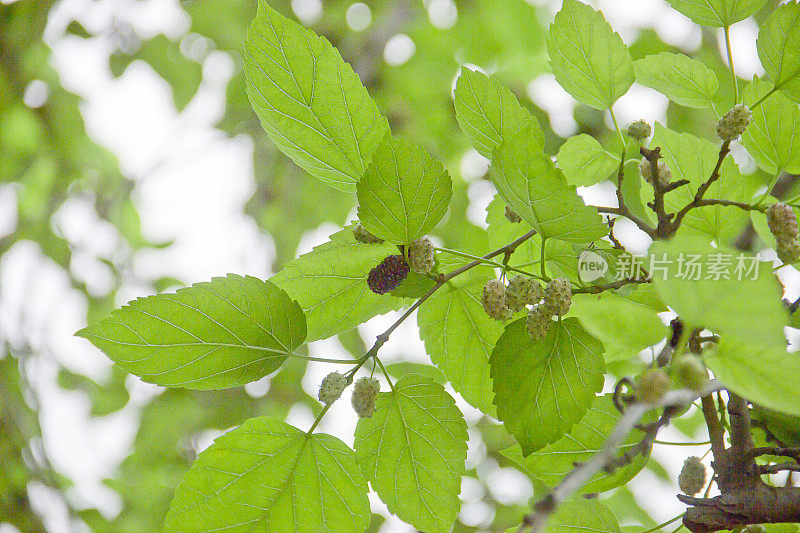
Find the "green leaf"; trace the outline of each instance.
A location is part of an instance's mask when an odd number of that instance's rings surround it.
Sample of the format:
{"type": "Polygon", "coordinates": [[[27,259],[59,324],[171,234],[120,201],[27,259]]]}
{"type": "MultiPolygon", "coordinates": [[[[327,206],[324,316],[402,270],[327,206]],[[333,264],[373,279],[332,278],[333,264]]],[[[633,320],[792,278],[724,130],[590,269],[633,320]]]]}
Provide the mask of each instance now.
{"type": "MultiPolygon", "coordinates": [[[[677,212],[693,200],[697,190],[710,176],[718,160],[719,147],[710,142],[687,133],[680,134],[657,123],[650,147],[660,146],[663,160],[670,169],[672,182],[682,179],[690,180],[690,184],[678,188],[665,196],[665,204],[669,212],[677,212]]],[[[707,206],[689,211],[684,219],[680,230],[681,234],[703,235],[723,243],[732,242],[746,222],[747,214],[735,208],[722,206],[707,206]]],[[[730,156],[723,163],[720,173],[720,178],[707,191],[704,198],[712,198],[746,202],[751,200],[738,167],[730,156]]]]}
{"type": "Polygon", "coordinates": [[[606,505],[595,499],[588,500],[575,500],[561,504],[548,522],[545,533],[585,533],[589,530],[593,533],[621,533],[618,520],[606,505]]]}
{"type": "MultiPolygon", "coordinates": [[[[752,111],[751,122],[742,135],[744,145],[763,170],[774,175],[781,171],[792,173],[800,173],[800,106],[782,93],[773,94],[752,111]]],[[[756,79],[744,90],[743,101],[751,106],[756,101],[772,89],[772,84],[756,79]]]]}
{"type": "Polygon", "coordinates": [[[283,16],[262,0],[258,4],[258,11],[248,32],[245,50],[245,73],[250,101],[264,128],[277,147],[313,176],[338,189],[352,191],[365,170],[371,154],[389,131],[388,122],[380,113],[356,74],[327,40],[283,16]]]}
{"type": "Polygon", "coordinates": [[[392,363],[385,365],[387,371],[390,375],[399,379],[411,374],[419,374],[427,380],[433,381],[442,385],[446,384],[448,380],[437,367],[429,364],[404,361],[392,363]]]}
{"type": "Polygon", "coordinates": [[[407,244],[422,237],[435,228],[447,210],[452,193],[452,182],[446,170],[421,147],[412,143],[387,136],[376,150],[363,178],[356,184],[359,203],[359,220],[368,231],[385,240],[397,244],[407,244]]]}
{"type": "Polygon", "coordinates": [[[89,340],[123,368],[148,382],[166,386],[200,389],[215,389],[238,386],[257,380],[278,369],[288,355],[303,343],[306,337],[306,322],[301,307],[272,282],[231,274],[179,290],[174,294],[162,294],[138,299],[115,311],[107,318],[80,331],[75,334],[89,340]]]}
{"type": "Polygon", "coordinates": [[[713,107],[713,99],[719,85],[716,75],[699,60],[677,53],[663,52],[658,54],[649,55],[634,62],[637,81],[662,93],[675,102],[685,106],[699,108],[713,107]]]}
{"type": "Polygon", "coordinates": [[[786,313],[781,302],[781,294],[769,263],[759,263],[756,258],[724,247],[713,248],[696,239],[678,236],[667,242],[657,242],[652,245],[650,252],[655,269],[651,265],[649,269],[655,287],[665,304],[671,307],[686,324],[710,329],[718,333],[729,335],[752,346],[785,347],[783,327],[787,320],[786,313]],[[713,265],[717,265],[717,271],[722,274],[727,272],[728,279],[714,279],[713,265]],[[698,271],[688,268],[690,259],[702,269],[698,271]],[[747,271],[750,265],[755,265],[755,272],[747,271]]]}
{"type": "Polygon", "coordinates": [[[462,67],[454,93],[454,102],[457,121],[472,145],[482,155],[490,159],[494,150],[502,143],[524,127],[530,126],[530,132],[541,139],[540,124],[518,101],[511,91],[493,78],[482,73],[462,67]]]}
{"type": "Polygon", "coordinates": [[[774,86],[783,91],[795,101],[800,102],[800,3],[793,1],[778,7],[761,27],[759,33],[757,41],[757,52],[765,71],[769,75],[774,86]]]}
{"type": "Polygon", "coordinates": [[[568,184],[562,172],[555,167],[549,156],[543,152],[535,135],[527,128],[517,133],[499,147],[492,159],[491,172],[492,178],[499,191],[510,207],[535,228],[543,238],[555,238],[574,243],[587,243],[598,239],[608,233],[608,229],[602,222],[596,208],[585,205],[578,195],[575,187],[568,184]]]}
{"type": "Polygon", "coordinates": [[[766,0],[667,0],[675,9],[688,17],[697,24],[718,27],[729,26],[754,14],[762,8],[766,0]]]}
{"type": "Polygon", "coordinates": [[[166,531],[196,532],[205,531],[290,531],[302,532],[335,531],[363,531],[368,525],[371,515],[367,495],[368,489],[352,450],[337,438],[324,434],[307,434],[283,422],[262,417],[252,419],[217,439],[211,447],[201,453],[177,489],[164,525],[166,531]]]}
{"type": "Polygon", "coordinates": [[[360,419],[355,434],[355,448],[358,461],[365,475],[390,511],[419,530],[433,533],[450,531],[460,507],[458,498],[467,450],[467,426],[453,399],[441,385],[415,374],[404,376],[395,384],[392,392],[380,393],[376,402],[376,412],[373,417],[360,419]]]}
{"type": "MultiPolygon", "coordinates": [[[[584,417],[576,424],[571,432],[555,442],[523,458],[520,447],[516,445],[505,451],[501,454],[513,461],[514,465],[534,479],[550,487],[556,486],[577,464],[587,461],[600,451],[621,418],[620,412],[613,404],[612,395],[608,394],[595,399],[591,407],[584,417]]],[[[624,484],[633,478],[647,463],[648,457],[640,455],[631,463],[615,470],[611,474],[601,472],[579,489],[583,493],[603,492],[624,484]]],[[[641,440],[641,435],[634,432],[630,434],[620,447],[620,454],[630,450],[641,440]]]]}
{"type": "Polygon", "coordinates": [[[431,359],[451,382],[454,388],[473,406],[490,414],[494,409],[492,402],[493,395],[488,363],[493,347],[503,331],[502,324],[486,315],[480,302],[482,287],[490,277],[486,273],[460,276],[444,285],[418,310],[418,322],[421,338],[431,359]]]}
{"type": "Polygon", "coordinates": [[[596,139],[586,134],[579,134],[568,139],[560,148],[557,157],[559,167],[563,172],[569,185],[582,186],[590,186],[607,179],[616,174],[619,166],[619,157],[613,155],[604,149],[596,139]]]}
{"type": "Polygon", "coordinates": [[[658,300],[654,290],[650,285],[630,291],[609,291],[594,295],[574,294],[572,309],[588,332],[600,340],[606,349],[605,357],[607,361],[625,358],[635,355],[643,349],[659,342],[667,335],[667,329],[657,314],[667,310],[658,300]]]}
{"type": "MultiPolygon", "coordinates": [[[[800,416],[800,405],[797,400],[800,396],[800,382],[796,378],[800,373],[800,353],[787,353],[785,347],[780,345],[760,345],[742,342],[735,338],[723,336],[715,353],[705,358],[708,365],[718,379],[733,391],[753,402],[778,411],[800,416]]],[[[746,314],[750,314],[749,303],[746,314]]],[[[760,327],[755,322],[752,327],[760,327]]]]}
{"type": "Polygon", "coordinates": [[[351,228],[347,227],[331,236],[331,240],[290,262],[270,280],[285,290],[299,303],[306,315],[308,326],[308,341],[323,339],[339,333],[343,333],[375,316],[402,307],[407,300],[388,295],[379,295],[372,292],[366,282],[370,270],[376,266],[387,256],[399,253],[396,246],[385,244],[364,244],[356,242],[351,228]]]}
{"type": "Polygon", "coordinates": [[[620,37],[611,27],[600,12],[577,0],[564,0],[562,8],[556,15],[548,36],[547,47],[551,60],[550,64],[558,83],[572,96],[590,106],[603,110],[611,108],[614,102],[627,92],[634,82],[634,72],[633,65],[628,49],[620,37]]]}
{"type": "Polygon", "coordinates": [[[583,417],[602,388],[604,367],[602,344],[583,329],[577,319],[571,318],[552,323],[545,339],[532,341],[527,332],[525,319],[520,319],[508,325],[493,350],[490,363],[498,417],[521,446],[523,455],[527,455],[559,440],[583,417]]]}

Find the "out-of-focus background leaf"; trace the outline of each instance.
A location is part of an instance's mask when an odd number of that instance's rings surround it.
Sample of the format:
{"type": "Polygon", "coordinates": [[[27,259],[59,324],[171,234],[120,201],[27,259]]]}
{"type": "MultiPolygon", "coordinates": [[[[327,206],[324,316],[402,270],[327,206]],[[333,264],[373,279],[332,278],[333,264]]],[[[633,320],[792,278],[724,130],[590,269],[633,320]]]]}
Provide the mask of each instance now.
{"type": "MultiPolygon", "coordinates": [[[[224,213],[252,231],[254,245],[220,265],[243,265],[264,278],[355,217],[355,197],[319,183],[277,151],[259,125],[246,96],[241,57],[245,33],[255,11],[256,0],[19,0],[0,4],[0,516],[0,521],[23,532],[77,530],[139,532],[159,531],[175,486],[194,458],[217,435],[254,415],[284,418],[317,412],[320,406],[308,392],[316,386],[306,365],[291,359],[274,375],[246,388],[202,392],[150,387],[110,366],[106,358],[70,334],[131,299],[198,281],[192,273],[214,269],[186,265],[185,245],[217,257],[229,252],[206,248],[225,239],[199,230],[186,245],[159,231],[159,217],[139,216],[155,181],[180,171],[180,164],[202,153],[204,142],[223,142],[246,155],[247,165],[219,171],[242,173],[221,181],[223,193],[244,182],[238,212],[224,213]],[[175,130],[142,132],[135,151],[97,125],[131,122],[125,99],[91,93],[79,81],[85,70],[111,88],[139,79],[143,88],[169,95],[152,114],[169,113],[175,130]],[[69,450],[81,439],[57,440],[52,420],[60,411],[47,406],[65,399],[77,406],[93,438],[118,451],[91,475],[105,479],[106,492],[88,492],[75,474],[69,450]]],[[[482,253],[491,246],[484,229],[485,209],[494,191],[485,176],[487,162],[472,149],[455,121],[452,92],[461,65],[482,69],[507,86],[541,123],[546,151],[554,155],[568,134],[588,133],[609,150],[615,141],[600,111],[572,102],[548,74],[545,31],[559,2],[514,0],[397,2],[380,0],[364,4],[343,0],[270,1],[270,5],[329,39],[356,71],[395,133],[423,145],[453,176],[452,205],[435,235],[447,247],[482,253]]],[[[459,401],[470,425],[470,450],[461,493],[462,509],[454,531],[502,530],[517,524],[535,487],[518,471],[500,465],[513,440],[496,422],[459,401]]],[[[718,34],[679,19],[688,50],[663,41],[670,33],[650,20],[622,34],[634,59],[661,52],[687,52],[703,61],[722,80],[715,104],[730,102],[732,87],[717,45],[718,34]]],[[[668,104],[645,91],[642,109],[675,129],[707,137],[713,130],[715,112],[668,104]]],[[[605,501],[624,524],[654,525],[655,519],[634,488],[621,487],[605,501]]],[[[186,179],[160,190],[161,210],[169,214],[172,201],[210,183],[186,179]]],[[[646,469],[647,482],[664,485],[678,474],[656,450],[646,469]]],[[[360,357],[369,327],[339,335],[335,347],[360,357]]],[[[694,410],[679,422],[674,437],[694,438],[700,420],[694,410]]],[[[623,3],[600,2],[615,25],[623,3]]],[[[745,178],[757,186],[771,177],[753,167],[745,178]]],[[[408,362],[388,368],[397,378],[413,370],[408,362]]],[[[392,525],[376,513],[370,531],[392,525]]]]}

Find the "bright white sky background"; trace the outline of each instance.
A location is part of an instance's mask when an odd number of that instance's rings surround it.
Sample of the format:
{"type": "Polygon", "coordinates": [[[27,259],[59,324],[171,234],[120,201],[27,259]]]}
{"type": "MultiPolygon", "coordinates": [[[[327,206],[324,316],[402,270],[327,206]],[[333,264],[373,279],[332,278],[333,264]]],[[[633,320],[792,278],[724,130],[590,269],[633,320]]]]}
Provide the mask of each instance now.
{"type": "MultiPolygon", "coordinates": [[[[203,63],[203,82],[196,98],[180,114],[175,109],[168,86],[146,63],[136,62],[118,79],[113,78],[106,65],[111,46],[100,39],[86,40],[59,36],[64,25],[75,16],[90,30],[107,26],[111,17],[130,23],[145,39],[160,32],[176,39],[185,35],[190,24],[175,0],[62,0],[50,22],[46,37],[64,86],[86,100],[82,109],[89,135],[118,156],[123,173],[135,180],[133,197],[140,214],[145,236],[154,241],[172,240],[175,244],[166,249],[141,252],[134,260],[130,279],[119,295],[118,305],[145,294],[144,284],[136,282],[171,275],[192,284],[231,272],[269,277],[274,254],[272,242],[241,209],[255,188],[250,138],[244,136],[229,138],[213,127],[224,107],[224,88],[234,64],[223,52],[210,52],[203,63]]],[[[80,295],[71,289],[65,274],[29,243],[19,243],[0,262],[0,334],[14,344],[24,335],[45,357],[33,359],[28,372],[42,400],[41,414],[47,453],[56,467],[76,482],[68,497],[99,508],[111,521],[121,505],[114,492],[100,483],[129,452],[140,407],[161,389],[128,377],[133,400],[119,412],[100,419],[88,419],[90,405],[83,394],[61,390],[55,384],[58,363],[101,381],[109,372],[110,361],[87,342],[71,335],[83,326],[85,305],[80,295]]],[[[100,295],[110,288],[111,274],[97,258],[117,254],[119,238],[113,227],[96,219],[90,200],[73,199],[64,204],[53,223],[77,248],[72,270],[100,295]]],[[[654,27],[663,40],[691,52],[700,46],[700,28],[659,0],[602,0],[595,2],[627,43],[635,42],[640,27],[654,27]]],[[[560,88],[551,74],[530,81],[527,92],[532,101],[549,111],[554,131],[565,137],[577,128],[571,114],[575,101],[560,88]]],[[[664,122],[667,98],[638,84],[614,106],[622,124],[639,118],[664,122]]],[[[644,472],[634,487],[640,502],[657,519],[667,519],[683,511],[673,487],[644,472]]],[[[763,73],[755,51],[756,23],[750,18],[731,27],[736,71],[746,78],[763,73]]],[[[532,492],[527,481],[513,471],[497,469],[496,465],[478,472],[500,501],[526,501],[532,492]]],[[[414,321],[408,320],[381,351],[384,361],[396,359],[427,361],[414,321]]],[[[356,419],[347,398],[335,405],[319,427],[352,445],[356,419]]],[[[463,521],[478,526],[492,516],[480,501],[482,485],[467,481],[462,486],[463,521]]],[[[50,531],[71,531],[59,499],[42,489],[34,493],[36,504],[46,509],[50,531]]],[[[0,237],[14,231],[15,185],[0,185],[0,237]]],[[[686,455],[705,453],[705,448],[670,448],[655,446],[653,454],[664,461],[674,480],[686,455]]],[[[415,54],[414,42],[400,34],[388,42],[383,56],[389,65],[402,64],[415,54]]],[[[459,14],[451,0],[431,0],[425,4],[434,26],[450,27],[459,14]]],[[[470,192],[470,218],[481,223],[493,190],[486,182],[476,182],[470,192]]],[[[291,3],[299,20],[315,21],[324,6],[319,0],[295,0],[291,3]]],[[[298,254],[309,250],[339,228],[325,223],[305,236],[298,254]]],[[[320,381],[335,365],[314,364],[301,385],[314,396],[320,381]]],[[[453,173],[479,177],[486,162],[470,151],[453,173]]],[[[359,3],[348,11],[347,21],[355,31],[369,27],[369,8],[359,3]]],[[[390,314],[372,320],[360,329],[369,344],[397,315],[390,314]]],[[[336,340],[313,342],[312,354],[337,358],[341,347],[336,340]]],[[[483,460],[483,450],[479,435],[470,433],[468,468],[483,460]]],[[[288,422],[307,429],[313,418],[306,408],[292,410],[288,422]]],[[[262,395],[269,389],[267,379],[246,388],[253,395],[262,395]]],[[[382,531],[414,531],[396,520],[389,520],[382,531]]],[[[459,398],[459,404],[470,421],[479,415],[459,398]]],[[[658,438],[669,441],[682,438],[669,427],[658,438]]],[[[531,0],[557,12],[560,1],[531,0]]],[[[745,172],[755,169],[741,152],[736,153],[745,172]]],[[[206,435],[195,444],[199,450],[207,446],[216,435],[206,435]]],[[[598,187],[587,193],[608,194],[608,188],[598,187]]],[[[374,500],[376,511],[386,514],[386,508],[374,500]]]]}

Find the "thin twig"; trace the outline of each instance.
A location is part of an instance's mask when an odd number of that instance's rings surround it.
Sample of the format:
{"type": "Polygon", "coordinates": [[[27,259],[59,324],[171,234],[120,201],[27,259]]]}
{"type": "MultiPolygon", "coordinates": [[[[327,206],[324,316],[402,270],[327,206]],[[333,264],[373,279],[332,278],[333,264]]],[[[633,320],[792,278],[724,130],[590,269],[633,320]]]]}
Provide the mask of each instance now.
{"type": "Polygon", "coordinates": [[[731,141],[726,140],[721,145],[716,165],[708,179],[699,187],[693,200],[685,206],[676,214],[673,222],[669,225],[668,232],[664,237],[672,235],[678,230],[682,221],[688,212],[695,208],[700,207],[704,196],[708,189],[719,179],[721,167],[727,155],[729,154],[731,141]]]}
{"type": "Polygon", "coordinates": [[[665,407],[677,407],[690,404],[699,397],[704,397],[723,388],[722,384],[716,380],[709,380],[701,391],[682,389],[667,392],[655,403],[635,403],[627,409],[600,451],[589,460],[573,469],[552,491],[534,505],[533,512],[525,516],[518,530],[523,531],[530,526],[534,532],[543,531],[549,517],[557,508],[610,463],[615,458],[619,448],[644,415],[651,409],[665,407]]]}

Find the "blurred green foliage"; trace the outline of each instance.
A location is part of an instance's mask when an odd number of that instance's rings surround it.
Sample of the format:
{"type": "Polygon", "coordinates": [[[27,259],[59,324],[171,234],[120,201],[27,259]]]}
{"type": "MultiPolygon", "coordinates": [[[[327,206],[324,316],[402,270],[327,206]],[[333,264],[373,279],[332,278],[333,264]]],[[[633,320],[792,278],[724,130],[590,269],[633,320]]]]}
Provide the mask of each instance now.
{"type": "MultiPolygon", "coordinates": [[[[54,0],[21,1],[0,5],[0,186],[11,184],[17,204],[15,231],[0,238],[0,260],[17,243],[30,240],[71,278],[72,286],[86,299],[88,318],[103,316],[115,305],[116,292],[126,280],[126,271],[137,250],[170,244],[148,242],[141,234],[139,217],[130,195],[135,183],[121,172],[114,155],[94,142],[86,132],[80,110],[81,99],[62,86],[43,35],[54,0]],[[115,275],[112,291],[96,296],[70,270],[75,246],[54,228],[53,216],[71,198],[89,198],[99,219],[112,223],[132,253],[119,262],[100,257],[115,275]],[[41,106],[33,107],[25,103],[26,90],[39,79],[49,92],[41,106]]],[[[547,13],[522,0],[458,1],[458,20],[447,30],[433,26],[421,2],[371,1],[372,23],[364,32],[354,32],[344,21],[350,1],[325,1],[323,15],[311,28],[331,41],[354,68],[396,133],[422,143],[450,169],[455,183],[450,211],[436,233],[448,247],[481,253],[490,247],[487,237],[467,217],[470,182],[460,177],[459,165],[469,146],[455,120],[451,92],[461,64],[472,64],[493,72],[541,121],[547,152],[555,153],[563,140],[550,129],[548,116],[525,96],[527,83],[549,70],[544,43],[547,13]],[[386,41],[401,32],[413,39],[417,52],[401,66],[390,66],[382,59],[386,41]]],[[[282,417],[299,401],[315,412],[320,405],[299,388],[306,365],[294,359],[270,379],[269,394],[256,398],[241,389],[207,392],[171,390],[156,395],[143,409],[131,452],[106,483],[122,498],[121,513],[110,522],[96,509],[80,509],[65,493],[71,483],[50,466],[43,451],[34,389],[24,373],[27,358],[45,357],[27,339],[6,341],[0,328],[0,521],[9,522],[23,532],[44,530],[42,519],[30,504],[27,487],[36,481],[61,493],[72,518],[86,523],[93,531],[146,532],[159,530],[173,489],[194,458],[198,437],[223,431],[261,413],[282,417]]],[[[255,11],[256,0],[185,0],[180,3],[191,24],[179,39],[165,35],[141,36],[121,18],[105,27],[87,29],[83,20],[70,21],[62,33],[74,39],[95,39],[108,49],[108,69],[118,77],[135,61],[145,62],[170,85],[175,108],[183,111],[204,84],[204,64],[210,52],[223,52],[233,61],[233,73],[226,86],[225,107],[215,126],[227,136],[247,135],[252,141],[256,190],[244,208],[264,232],[271,234],[278,252],[273,271],[292,258],[303,235],[326,221],[342,226],[353,209],[355,197],[321,185],[279,153],[259,125],[246,96],[241,57],[245,34],[255,11]]],[[[103,384],[62,367],[57,384],[64,389],[83,392],[91,403],[91,417],[102,417],[122,409],[130,400],[126,375],[115,369],[103,384]]],[[[715,121],[712,112],[669,104],[668,123],[675,129],[707,136],[715,121]]],[[[475,467],[468,473],[483,489],[480,501],[493,510],[495,531],[516,525],[525,508],[499,502],[475,467]]],[[[729,102],[731,91],[728,72],[718,54],[715,34],[704,33],[702,46],[695,54],[724,81],[717,98],[729,102]]],[[[513,439],[501,428],[485,417],[474,425],[483,438],[487,461],[498,461],[513,439]]],[[[624,486],[607,501],[623,523],[655,524],[624,486]]],[[[580,105],[574,112],[580,131],[597,136],[607,148],[616,140],[605,130],[601,113],[580,105]]],[[[631,47],[632,58],[678,49],[662,43],[654,31],[645,29],[631,47]]],[[[356,330],[339,336],[343,346],[358,357],[366,348],[356,330]]],[[[166,278],[149,282],[153,292],[175,285],[180,280],[166,278]]],[[[418,369],[399,363],[389,368],[397,377],[418,369]]],[[[288,0],[270,3],[285,15],[293,16],[288,0]]],[[[680,427],[691,436],[697,428],[696,415],[680,427]]],[[[143,9],[136,0],[121,2],[127,10],[143,9]]],[[[477,526],[458,523],[455,531],[477,531],[477,526]]],[[[759,171],[751,179],[764,184],[770,178],[759,171]]],[[[370,531],[376,531],[384,519],[375,514],[370,531]]],[[[651,459],[651,470],[663,473],[663,467],[651,459]]]]}

